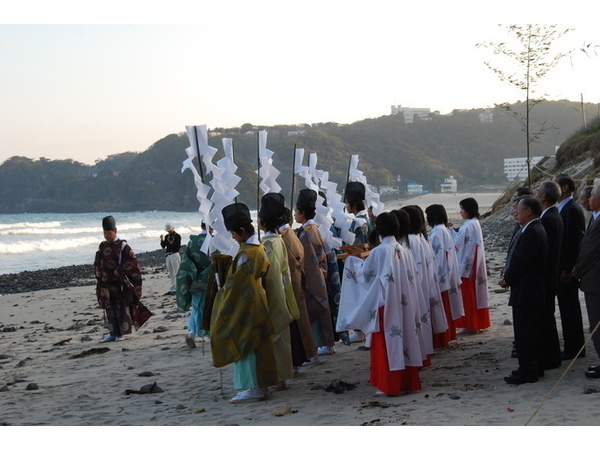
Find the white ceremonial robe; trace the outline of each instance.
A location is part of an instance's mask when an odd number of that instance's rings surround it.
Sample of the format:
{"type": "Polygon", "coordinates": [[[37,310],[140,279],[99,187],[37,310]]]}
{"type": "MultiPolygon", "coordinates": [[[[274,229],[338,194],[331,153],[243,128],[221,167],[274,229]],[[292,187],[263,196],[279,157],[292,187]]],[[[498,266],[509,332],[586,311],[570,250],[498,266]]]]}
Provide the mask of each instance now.
{"type": "Polygon", "coordinates": [[[444,333],[448,328],[448,324],[443,303],[440,289],[437,277],[435,256],[430,242],[421,234],[418,235],[419,240],[420,238],[424,259],[424,280],[428,289],[428,296],[430,308],[430,316],[434,333],[444,333]]]}
{"type": "Polygon", "coordinates": [[[408,257],[410,253],[397,242],[395,238],[390,236],[383,239],[382,243],[373,249],[364,261],[354,256],[349,256],[345,261],[341,296],[336,328],[338,332],[354,329],[359,329],[366,333],[379,332],[379,309],[384,305],[384,315],[383,320],[389,366],[389,370],[404,370],[406,366],[421,367],[426,356],[423,346],[421,321],[418,305],[418,292],[412,259],[408,257]]]}
{"type": "Polygon", "coordinates": [[[487,272],[485,262],[485,258],[483,236],[480,224],[478,218],[473,218],[465,221],[458,231],[453,230],[452,233],[454,242],[457,249],[459,275],[464,278],[470,278],[475,265],[478,279],[474,280],[477,300],[477,309],[489,308],[489,304],[487,280],[487,272]]]}
{"type": "Polygon", "coordinates": [[[426,273],[426,268],[425,257],[421,241],[417,235],[409,235],[408,237],[410,246],[405,248],[411,254],[406,258],[410,259],[409,264],[413,264],[415,277],[419,298],[419,312],[421,320],[421,324],[425,348],[428,356],[434,353],[433,341],[433,329],[431,311],[431,306],[429,300],[429,288],[426,273]]]}
{"type": "Polygon", "coordinates": [[[436,269],[437,277],[441,292],[449,291],[448,292],[452,320],[455,320],[465,315],[461,291],[460,289],[461,279],[458,270],[458,260],[455,245],[449,230],[445,225],[440,224],[433,227],[428,236],[436,261],[436,269]]]}

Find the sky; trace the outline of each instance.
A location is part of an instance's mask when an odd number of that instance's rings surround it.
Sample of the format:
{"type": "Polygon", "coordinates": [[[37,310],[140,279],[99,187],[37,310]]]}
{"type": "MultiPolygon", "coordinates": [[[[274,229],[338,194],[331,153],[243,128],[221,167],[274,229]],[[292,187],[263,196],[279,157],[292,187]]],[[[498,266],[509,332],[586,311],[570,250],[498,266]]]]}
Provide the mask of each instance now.
{"type": "MultiPolygon", "coordinates": [[[[552,6],[553,1],[502,2],[500,6],[472,1],[430,2],[307,0],[302,2],[272,1],[170,1],[168,8],[155,1],[103,1],[90,10],[83,9],[88,2],[59,0],[51,2],[0,0],[3,14],[0,30],[0,163],[13,156],[74,160],[90,164],[109,155],[130,151],[141,152],[168,134],[185,132],[185,126],[206,124],[209,128],[238,127],[246,123],[265,126],[281,124],[332,122],[343,124],[390,114],[392,105],[426,108],[446,114],[456,109],[493,107],[496,103],[524,100],[522,93],[501,80],[483,63],[487,61],[508,68],[507,62],[475,44],[486,41],[499,42],[507,38],[506,31],[498,23],[559,23],[559,27],[575,28],[556,44],[556,49],[577,50],[585,43],[600,44],[600,26],[580,21],[586,9],[591,13],[594,2],[569,2],[572,14],[552,6]]],[[[549,98],[600,103],[600,48],[597,55],[576,51],[543,79],[539,90],[549,98]]]]}

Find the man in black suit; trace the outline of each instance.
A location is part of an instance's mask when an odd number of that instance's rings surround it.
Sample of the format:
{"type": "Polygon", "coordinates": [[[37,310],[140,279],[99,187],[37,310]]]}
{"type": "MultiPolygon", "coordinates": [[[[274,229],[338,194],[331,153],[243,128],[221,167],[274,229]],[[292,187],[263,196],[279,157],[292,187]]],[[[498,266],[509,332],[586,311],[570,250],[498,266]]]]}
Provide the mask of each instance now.
{"type": "Polygon", "coordinates": [[[546,299],[543,319],[541,326],[541,335],[543,346],[541,357],[542,366],[546,370],[560,367],[562,358],[560,345],[555,316],[555,300],[559,275],[559,259],[563,235],[563,223],[556,205],[561,193],[559,185],[552,181],[545,181],[537,190],[536,196],[542,204],[543,209],[540,220],[546,231],[549,249],[546,282],[546,299]]]}
{"type": "Polygon", "coordinates": [[[587,186],[582,189],[579,197],[580,199],[580,203],[583,209],[588,212],[591,213],[586,229],[590,226],[594,219],[593,216],[593,212],[590,206],[589,201],[593,187],[594,186],[587,186]]]}
{"type": "MultiPolygon", "coordinates": [[[[573,198],[575,187],[573,179],[566,174],[557,175],[553,180],[560,186],[561,192],[558,202],[558,207],[563,223],[564,231],[559,263],[560,278],[557,287],[557,295],[562,327],[564,349],[562,357],[564,361],[574,358],[583,346],[584,342],[583,326],[579,294],[578,283],[572,274],[573,267],[577,258],[580,243],[585,230],[585,222],[582,208],[573,198]]],[[[579,356],[585,357],[585,348],[579,356]]]]}
{"type": "Polygon", "coordinates": [[[501,282],[502,287],[510,287],[510,294],[509,305],[513,310],[513,323],[519,368],[503,379],[510,384],[520,384],[537,382],[539,376],[543,376],[543,367],[540,360],[540,329],[542,317],[541,311],[545,309],[545,281],[547,274],[548,241],[545,230],[539,219],[542,211],[542,206],[539,200],[532,196],[525,196],[518,202],[517,217],[519,223],[523,228],[501,282]]]}
{"type": "MultiPolygon", "coordinates": [[[[580,280],[580,287],[584,294],[585,301],[591,330],[593,331],[600,320],[600,219],[600,185],[596,185],[593,189],[589,200],[590,204],[590,208],[593,213],[594,220],[588,228],[581,242],[578,257],[573,272],[574,277],[580,280]]],[[[590,378],[600,378],[600,365],[588,367],[588,371],[584,374],[590,378]]],[[[592,336],[592,340],[597,354],[600,358],[600,331],[596,331],[592,336]]]]}

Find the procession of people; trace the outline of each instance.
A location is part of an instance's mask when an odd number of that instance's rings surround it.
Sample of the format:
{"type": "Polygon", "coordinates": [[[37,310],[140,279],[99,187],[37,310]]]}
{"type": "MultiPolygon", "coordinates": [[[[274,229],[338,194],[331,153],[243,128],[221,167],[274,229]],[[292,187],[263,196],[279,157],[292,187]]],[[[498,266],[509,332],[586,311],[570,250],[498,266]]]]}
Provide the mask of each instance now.
{"type": "MultiPolygon", "coordinates": [[[[214,367],[234,364],[234,388],[239,391],[229,402],[236,403],[265,400],[273,391],[285,391],[288,382],[308,365],[318,365],[324,355],[335,357],[337,345],[359,345],[370,352],[370,378],[376,396],[395,396],[421,390],[420,368],[435,364],[435,349],[450,346],[459,333],[478,332],[491,327],[488,296],[488,277],[479,208],[474,197],[460,200],[461,227],[453,227],[442,204],[431,204],[424,211],[417,205],[366,215],[365,187],[355,180],[346,186],[345,209],[357,240],[337,251],[334,263],[327,259],[331,252],[319,224],[318,205],[326,202],[325,196],[310,187],[299,191],[293,212],[285,206],[284,195],[270,192],[262,196],[255,229],[248,206],[236,201],[220,211],[226,229],[236,243],[236,251],[226,255],[204,244],[215,231],[203,224],[201,235],[191,235],[176,273],[176,299],[179,309],[190,312],[186,345],[193,350],[197,339],[209,340],[214,367]],[[332,302],[332,290],[339,293],[332,302]]],[[[592,215],[587,231],[565,225],[560,215],[561,184],[549,180],[534,189],[522,191],[513,198],[514,233],[508,251],[500,285],[510,292],[509,304],[513,309],[514,343],[513,354],[519,366],[503,380],[512,385],[535,382],[549,370],[561,367],[561,361],[583,356],[583,348],[573,347],[565,335],[561,351],[555,316],[555,297],[571,282],[580,279],[592,330],[600,320],[596,274],[600,264],[596,217],[600,212],[600,186],[594,187],[584,200],[592,215]],[[568,265],[560,264],[567,232],[585,243],[568,265]]],[[[141,281],[133,252],[125,242],[117,240],[114,217],[104,218],[106,242],[102,243],[96,260],[99,300],[106,309],[111,333],[102,342],[118,341],[131,331],[128,305],[141,298],[141,281]],[[136,282],[126,303],[120,302],[124,274],[136,282]],[[116,261],[117,246],[125,254],[122,262],[116,261]],[[107,280],[119,287],[113,293],[107,280]]],[[[573,202],[572,181],[567,175],[559,175],[567,200],[573,202]]],[[[600,365],[590,365],[585,376],[600,379],[600,365]]],[[[600,338],[594,337],[594,345],[600,357],[600,338]]],[[[575,324],[583,318],[577,317],[568,316],[575,324]]]]}

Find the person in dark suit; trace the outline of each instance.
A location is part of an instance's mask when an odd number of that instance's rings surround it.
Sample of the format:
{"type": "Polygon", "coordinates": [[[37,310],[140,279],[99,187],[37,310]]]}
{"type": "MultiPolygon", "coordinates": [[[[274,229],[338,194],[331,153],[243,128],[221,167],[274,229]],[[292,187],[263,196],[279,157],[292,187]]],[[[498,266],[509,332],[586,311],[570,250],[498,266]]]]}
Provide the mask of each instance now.
{"type": "Polygon", "coordinates": [[[560,344],[555,316],[555,300],[559,275],[559,259],[563,236],[563,223],[556,205],[561,193],[559,185],[552,181],[545,181],[537,190],[536,195],[542,204],[543,209],[540,220],[547,234],[549,250],[546,283],[546,301],[541,329],[543,348],[541,354],[542,367],[546,370],[560,367],[562,358],[560,344]]]}
{"type": "Polygon", "coordinates": [[[547,274],[547,266],[548,244],[546,232],[539,218],[542,211],[542,206],[539,200],[533,196],[524,196],[519,202],[517,212],[517,219],[523,228],[501,282],[502,287],[510,287],[510,294],[509,305],[513,310],[513,323],[519,368],[503,379],[510,384],[520,384],[537,382],[539,376],[543,376],[543,368],[540,358],[540,329],[542,317],[541,311],[545,308],[545,282],[547,274]]]}
{"type": "MultiPolygon", "coordinates": [[[[572,198],[576,188],[573,179],[567,175],[561,174],[553,179],[560,187],[561,193],[558,202],[558,207],[563,223],[564,230],[559,263],[560,278],[557,285],[557,295],[562,327],[564,351],[562,356],[563,360],[573,359],[584,345],[583,325],[579,295],[578,283],[571,273],[577,257],[579,246],[585,230],[585,222],[582,207],[572,198]]],[[[583,349],[579,357],[585,357],[585,349],[583,349]]]]}
{"type": "MultiPolygon", "coordinates": [[[[517,212],[518,204],[521,198],[521,196],[526,194],[519,194],[525,190],[530,193],[526,195],[531,195],[532,191],[527,188],[519,188],[513,197],[512,204],[511,213],[515,221],[515,227],[512,234],[509,244],[504,268],[502,268],[500,275],[502,280],[504,273],[514,252],[515,245],[521,233],[522,226],[518,222],[517,216],[517,212]]],[[[513,340],[513,347],[511,353],[511,358],[517,358],[517,354],[516,345],[513,340]]]]}
{"type": "MultiPolygon", "coordinates": [[[[574,267],[573,272],[574,277],[580,280],[580,289],[584,292],[584,296],[590,325],[590,330],[593,332],[600,319],[600,219],[600,185],[596,185],[593,189],[589,200],[594,219],[588,228],[581,242],[577,260],[574,267]]],[[[600,365],[590,366],[585,374],[588,378],[600,378],[600,365]]],[[[592,334],[592,339],[596,353],[600,358],[600,331],[597,331],[592,334]]]]}
{"type": "Polygon", "coordinates": [[[594,186],[587,186],[582,189],[579,197],[582,208],[589,213],[591,213],[589,219],[586,229],[590,226],[594,219],[593,211],[590,206],[589,201],[593,187],[594,186]]]}

